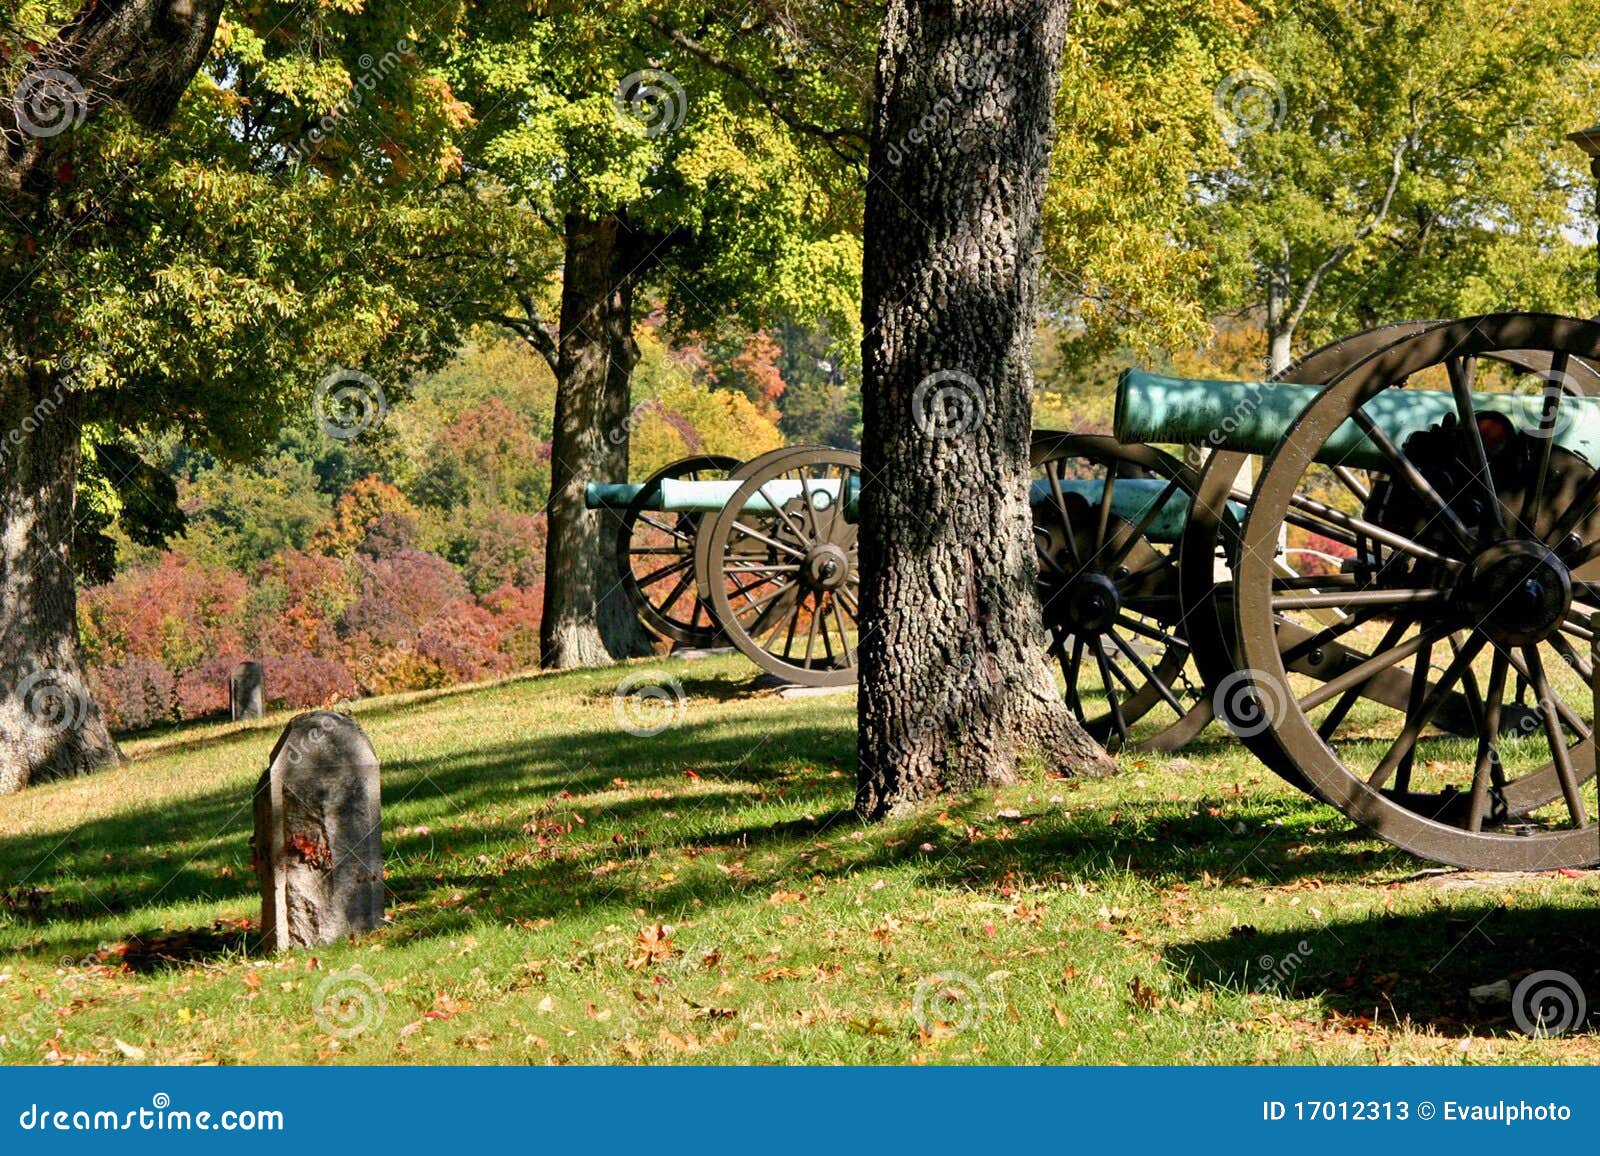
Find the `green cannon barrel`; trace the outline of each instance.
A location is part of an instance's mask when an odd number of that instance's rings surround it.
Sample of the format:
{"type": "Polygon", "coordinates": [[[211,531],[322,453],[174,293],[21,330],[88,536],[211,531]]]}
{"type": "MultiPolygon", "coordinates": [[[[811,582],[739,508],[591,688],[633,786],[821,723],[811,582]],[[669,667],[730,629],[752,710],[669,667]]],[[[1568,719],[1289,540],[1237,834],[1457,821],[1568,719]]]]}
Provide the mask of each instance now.
{"type": "MultiPolygon", "coordinates": [[[[1181,444],[1256,454],[1271,453],[1297,417],[1323,389],[1317,385],[1177,378],[1130,368],[1122,374],[1116,392],[1114,435],[1125,443],[1181,444]]],[[[1457,410],[1451,393],[1441,390],[1388,389],[1371,398],[1362,408],[1391,441],[1400,446],[1411,434],[1432,427],[1457,410]]],[[[1600,464],[1600,397],[1563,397],[1555,429],[1555,443],[1595,464],[1600,464]]],[[[1348,420],[1328,438],[1318,456],[1320,462],[1364,469],[1388,469],[1387,460],[1361,429],[1348,420]]],[[[1543,406],[1542,393],[1472,393],[1476,410],[1502,414],[1524,431],[1538,430],[1543,406]]]]}
{"type": "MultiPolygon", "coordinates": [[[[1189,509],[1188,495],[1178,489],[1168,490],[1168,482],[1162,479],[1140,478],[1122,478],[1116,482],[1112,496],[1112,514],[1137,526],[1158,501],[1162,503],[1146,530],[1146,537],[1155,542],[1174,543],[1181,537],[1189,509]]],[[[1068,513],[1074,520],[1074,529],[1080,533],[1094,530],[1092,511],[1097,509],[1103,494],[1103,482],[1099,479],[1063,479],[1060,484],[1063,495],[1077,495],[1088,506],[1089,521],[1078,521],[1080,508],[1075,502],[1069,502],[1068,513]]],[[[1053,504],[1053,488],[1047,480],[1035,480],[1030,488],[1030,503],[1048,508],[1053,504]]]]}
{"type": "MultiPolygon", "coordinates": [[[[1169,492],[1167,482],[1159,479],[1119,479],[1113,491],[1112,514],[1137,525],[1158,501],[1162,503],[1148,527],[1147,536],[1156,542],[1175,543],[1181,535],[1188,512],[1188,495],[1176,490],[1169,492]]],[[[732,499],[743,483],[736,480],[711,481],[666,479],[659,483],[655,496],[645,506],[654,511],[688,513],[717,513],[732,499]]],[[[772,513],[774,505],[784,505],[809,493],[816,508],[825,509],[838,499],[839,479],[831,479],[802,483],[788,478],[769,482],[745,508],[754,513],[772,513]]],[[[590,483],[585,490],[588,508],[625,508],[644,490],[642,485],[622,483],[590,483]]],[[[1101,480],[1065,479],[1061,483],[1062,495],[1073,495],[1096,509],[1104,492],[1101,480]]],[[[1053,503],[1053,492],[1049,481],[1034,480],[1029,497],[1032,504],[1053,503]]],[[[857,512],[857,486],[853,478],[846,508],[846,517],[853,519],[857,512]]]]}
{"type": "MultiPolygon", "coordinates": [[[[658,482],[655,493],[644,507],[654,511],[688,513],[714,513],[724,509],[744,483],[738,480],[694,480],[669,478],[658,482]]],[[[794,479],[775,479],[764,484],[745,507],[752,513],[769,513],[807,495],[816,509],[825,509],[837,502],[841,485],[839,478],[802,481],[794,479]]],[[[623,509],[645,489],[642,485],[623,483],[589,483],[586,487],[586,505],[592,509],[602,508],[623,509]]],[[[852,478],[846,510],[847,517],[854,517],[859,486],[852,478]]]]}

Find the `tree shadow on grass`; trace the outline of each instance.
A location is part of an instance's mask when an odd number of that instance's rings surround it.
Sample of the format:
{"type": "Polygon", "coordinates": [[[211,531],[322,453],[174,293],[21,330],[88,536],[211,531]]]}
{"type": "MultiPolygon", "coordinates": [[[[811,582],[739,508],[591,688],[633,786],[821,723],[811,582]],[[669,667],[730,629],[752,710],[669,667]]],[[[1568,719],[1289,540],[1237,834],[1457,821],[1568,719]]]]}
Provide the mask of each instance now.
{"type": "MultiPolygon", "coordinates": [[[[952,800],[920,817],[855,839],[866,829],[849,808],[853,800],[854,726],[803,712],[774,712],[757,736],[724,720],[685,723],[660,736],[635,736],[619,729],[520,738],[425,757],[388,742],[377,713],[364,716],[383,762],[385,853],[394,929],[402,937],[455,935],[487,921],[500,923],[560,918],[578,906],[585,910],[646,910],[666,919],[711,904],[769,894],[797,878],[843,878],[867,870],[907,870],[926,888],[987,889],[1018,881],[1082,881],[1122,875],[1159,880],[1250,879],[1267,885],[1311,877],[1329,882],[1362,882],[1377,864],[1373,845],[1358,833],[1320,830],[1334,813],[1295,794],[1264,792],[1208,802],[1202,799],[1125,799],[1114,806],[1076,806],[1073,782],[1039,781],[1042,795],[1059,791],[1066,801],[1026,820],[997,815],[991,800],[952,800]],[[726,871],[694,868],[694,859],[716,850],[726,871]]],[[[0,843],[0,875],[10,885],[13,910],[0,909],[0,923],[28,929],[20,949],[25,955],[89,955],[118,935],[136,948],[177,935],[224,953],[238,948],[205,940],[215,907],[202,928],[126,928],[149,924],[136,916],[155,907],[221,905],[221,914],[237,919],[255,916],[257,902],[250,865],[251,810],[248,789],[217,790],[175,805],[141,804],[65,833],[30,835],[0,843]]],[[[697,696],[724,683],[711,679],[689,683],[697,696]]],[[[233,752],[236,735],[221,735],[217,750],[233,752]]]]}
{"type": "Polygon", "coordinates": [[[1562,990],[1582,997],[1565,1004],[1544,1002],[1547,1012],[1588,1005],[1581,1024],[1570,1011],[1564,1029],[1573,1031],[1600,1029],[1600,930],[1593,907],[1495,906],[1457,906],[1404,915],[1385,915],[1270,933],[1236,927],[1229,936],[1176,944],[1167,955],[1192,985],[1316,999],[1336,1015],[1357,1023],[1408,1023],[1450,1035],[1518,1031],[1511,997],[1522,985],[1523,1005],[1536,1023],[1541,992],[1548,996],[1562,990]]]}
{"type": "MultiPolygon", "coordinates": [[[[643,737],[620,731],[525,739],[478,746],[458,756],[421,757],[387,751],[381,727],[371,728],[383,765],[385,848],[396,898],[403,900],[438,883],[431,861],[479,841],[524,839],[523,828],[548,806],[591,811],[595,832],[609,835],[624,822],[648,828],[666,811],[698,807],[735,810],[766,786],[783,782],[798,750],[813,764],[836,767],[853,752],[853,733],[847,725],[828,726],[802,717],[777,716],[755,740],[719,722],[680,725],[667,736],[643,737]],[[630,779],[656,796],[621,809],[587,803],[586,796],[615,789],[617,780],[630,779]],[[702,779],[702,789],[689,797],[682,793],[690,772],[702,779]]],[[[29,929],[19,952],[39,957],[90,956],[103,945],[110,926],[121,936],[129,914],[159,906],[221,903],[229,913],[253,913],[256,903],[249,842],[253,823],[249,788],[229,787],[186,798],[177,804],[143,803],[77,826],[0,840],[0,926],[29,929]]],[[[586,876],[591,860],[615,855],[619,848],[609,841],[575,865],[555,863],[532,875],[542,883],[561,883],[566,894],[536,905],[540,910],[569,908],[574,897],[601,890],[586,876]]],[[[168,933],[201,937],[203,929],[140,931],[132,939],[157,939],[168,933]]],[[[223,757],[232,757],[242,735],[226,733],[215,742],[223,757]]],[[[137,764],[113,774],[138,774],[137,764]]]]}

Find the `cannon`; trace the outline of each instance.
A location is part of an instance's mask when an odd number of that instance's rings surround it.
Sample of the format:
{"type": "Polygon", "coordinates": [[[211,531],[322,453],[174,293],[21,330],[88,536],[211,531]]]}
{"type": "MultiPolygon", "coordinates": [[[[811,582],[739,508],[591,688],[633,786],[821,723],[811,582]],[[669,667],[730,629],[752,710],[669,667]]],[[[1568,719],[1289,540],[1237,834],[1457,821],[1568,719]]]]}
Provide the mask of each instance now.
{"type": "MultiPolygon", "coordinates": [[[[1042,635],[1066,703],[1109,749],[1175,750],[1217,722],[1284,778],[1407,852],[1475,869],[1538,869],[1599,864],[1594,735],[1600,564],[1600,324],[1512,313],[1460,321],[1410,321],[1355,335],[1318,350],[1272,382],[1210,382],[1131,371],[1119,381],[1114,436],[1039,431],[1033,437],[1031,490],[1042,635]]],[[[860,459],[843,451],[798,447],[739,464],[723,458],[687,458],[635,487],[592,486],[589,503],[621,514],[620,575],[646,621],[667,637],[704,644],[723,636],[768,672],[815,686],[853,683],[859,612],[855,535],[860,459]]]]}
{"type": "Polygon", "coordinates": [[[1406,850],[1436,861],[1477,868],[1535,870],[1600,863],[1600,830],[1595,821],[1595,615],[1600,612],[1600,448],[1596,433],[1600,325],[1568,318],[1504,313],[1454,322],[1408,323],[1312,357],[1282,382],[1196,382],[1132,372],[1119,384],[1117,435],[1179,446],[1200,470],[1177,558],[1180,615],[1211,710],[1274,771],[1406,850]],[[1265,455],[1254,487],[1240,484],[1240,469],[1252,454],[1265,455]],[[1294,554],[1317,556],[1322,563],[1297,574],[1284,564],[1294,554]]]}
{"type": "Polygon", "coordinates": [[[672,463],[638,485],[592,483],[585,489],[588,507],[613,511],[620,519],[616,560],[620,581],[646,625],[667,639],[693,646],[711,646],[726,640],[771,675],[806,686],[839,686],[854,683],[859,616],[855,508],[860,489],[859,455],[849,451],[803,446],[776,450],[742,464],[725,457],[701,455],[672,463]]]}
{"type": "MultiPolygon", "coordinates": [[[[773,676],[811,687],[853,683],[858,614],[855,533],[860,484],[858,455],[822,447],[790,447],[741,465],[729,458],[703,455],[676,461],[640,483],[590,483],[585,490],[589,508],[610,510],[620,518],[616,561],[619,580],[645,624],[662,637],[689,646],[712,646],[725,639],[773,676]]],[[[1108,502],[1105,524],[1115,530],[1137,527],[1138,535],[1169,549],[1177,546],[1188,517],[1187,494],[1168,485],[1158,471],[1137,469],[1108,489],[1102,479],[1056,472],[1034,480],[1030,497],[1037,516],[1059,502],[1098,509],[1104,497],[1108,502]]],[[[1081,474],[1096,452],[1121,451],[1109,437],[1078,444],[1053,443],[1052,461],[1081,474]]],[[[1148,695],[1129,703],[1122,722],[1144,716],[1148,695]]]]}

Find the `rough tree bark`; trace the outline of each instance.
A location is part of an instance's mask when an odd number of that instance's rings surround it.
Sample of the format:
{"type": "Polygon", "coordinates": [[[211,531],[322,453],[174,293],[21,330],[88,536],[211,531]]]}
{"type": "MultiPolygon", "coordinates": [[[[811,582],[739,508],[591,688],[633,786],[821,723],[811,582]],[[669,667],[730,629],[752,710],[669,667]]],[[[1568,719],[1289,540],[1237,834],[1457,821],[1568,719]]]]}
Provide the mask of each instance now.
{"type": "Polygon", "coordinates": [[[1051,143],[1052,109],[1069,9],[1068,0],[955,0],[940,4],[890,0],[880,48],[865,227],[864,342],[864,477],[861,530],[863,632],[860,644],[858,811],[870,818],[900,815],[942,789],[963,790],[1014,780],[1020,762],[1033,756],[1060,770],[1105,774],[1113,765],[1078,725],[1057,694],[1043,653],[1027,492],[1032,399],[1031,354],[1040,253],[1040,213],[1051,143]]]}
{"type": "Polygon", "coordinates": [[[64,373],[14,368],[0,372],[0,511],[0,732],[0,794],[12,793],[36,781],[87,773],[121,761],[120,754],[86,688],[77,655],[76,586],[70,558],[80,444],[79,399],[64,373]]]}
{"type": "MultiPolygon", "coordinates": [[[[121,756],[83,682],[77,647],[76,591],[71,561],[83,398],[74,388],[67,365],[71,350],[58,347],[71,327],[44,307],[31,309],[30,286],[26,280],[5,285],[5,333],[0,334],[0,794],[16,791],[33,781],[85,773],[121,762],[121,756]]],[[[15,75],[16,89],[0,97],[0,188],[12,237],[50,238],[64,222],[54,220],[48,194],[62,162],[71,157],[79,127],[113,104],[147,127],[164,124],[209,53],[223,0],[85,0],[75,17],[15,75]]]]}
{"type": "Polygon", "coordinates": [[[623,213],[598,217],[570,213],[566,220],[566,246],[558,346],[555,359],[557,394],[553,436],[544,605],[541,632],[542,665],[553,668],[593,666],[652,653],[651,641],[616,579],[614,557],[619,521],[613,513],[585,510],[584,487],[590,481],[627,481],[631,376],[639,355],[633,334],[635,285],[643,258],[623,213]]]}
{"type": "Polygon", "coordinates": [[[83,122],[109,103],[118,105],[144,126],[155,127],[166,122],[209,53],[224,0],[85,0],[78,13],[49,44],[43,46],[20,75],[15,91],[0,101],[0,134],[6,146],[0,156],[0,191],[9,203],[34,196],[52,183],[58,155],[70,146],[70,132],[56,132],[57,128],[83,122]],[[50,119],[50,132],[29,131],[27,122],[42,113],[50,119]],[[48,75],[64,73],[70,81],[49,83],[48,75]]]}

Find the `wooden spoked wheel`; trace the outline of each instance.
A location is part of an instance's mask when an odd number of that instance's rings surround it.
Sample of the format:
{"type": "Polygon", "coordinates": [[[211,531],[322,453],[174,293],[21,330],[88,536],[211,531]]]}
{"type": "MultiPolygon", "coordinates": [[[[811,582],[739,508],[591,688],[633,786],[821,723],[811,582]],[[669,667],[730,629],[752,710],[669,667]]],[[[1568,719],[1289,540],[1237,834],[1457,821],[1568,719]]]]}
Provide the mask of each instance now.
{"type": "Polygon", "coordinates": [[[1380,350],[1337,377],[1297,419],[1264,468],[1241,531],[1233,594],[1242,694],[1253,700],[1263,729],[1318,796],[1405,850],[1438,861],[1473,868],[1535,870],[1600,863],[1595,787],[1593,617],[1600,609],[1600,454],[1582,435],[1592,416],[1572,397],[1590,384],[1586,364],[1600,357],[1600,324],[1542,315],[1504,314],[1434,326],[1380,350]],[[1289,522],[1342,546],[1349,562],[1313,585],[1285,580],[1273,566],[1281,528],[1289,522]],[[1357,645],[1363,658],[1324,682],[1295,675],[1279,641],[1285,621],[1357,645]],[[1401,709],[1362,696],[1373,679],[1398,668],[1433,669],[1444,669],[1431,679],[1412,678],[1401,709]],[[1457,693],[1474,715],[1470,738],[1441,727],[1438,716],[1457,693]],[[1429,406],[1439,419],[1391,438],[1394,414],[1429,406]],[[1332,629],[1312,617],[1330,606],[1346,614],[1332,629]]]}
{"type": "Polygon", "coordinates": [[[855,452],[819,447],[797,447],[768,454],[747,464],[747,476],[733,497],[705,530],[708,561],[701,596],[708,601],[730,641],[760,667],[776,677],[809,686],[843,686],[855,683],[860,614],[856,524],[847,506],[860,490],[860,457],[855,452]]]}
{"type": "MultiPolygon", "coordinates": [[[[1207,456],[1180,550],[1180,572],[1184,626],[1194,646],[1196,665],[1221,704],[1225,724],[1263,763],[1293,785],[1312,794],[1318,793],[1253,712],[1254,696],[1239,693],[1243,663],[1239,653],[1232,573],[1241,545],[1244,514],[1251,504],[1249,473],[1258,463],[1250,455],[1219,450],[1207,456]]],[[[1286,616],[1279,617],[1279,646],[1292,673],[1323,682],[1371,657],[1361,649],[1360,634],[1341,630],[1341,626],[1359,627],[1340,606],[1319,608],[1315,630],[1286,616]]],[[[1451,322],[1430,320],[1395,323],[1342,338],[1307,355],[1275,381],[1322,386],[1376,353],[1451,322]]],[[[1379,672],[1361,684],[1360,697],[1403,711],[1412,694],[1413,664],[1401,664],[1379,672]]],[[[1436,726],[1456,734],[1474,735],[1477,720],[1463,690],[1448,692],[1434,720],[1436,726]]],[[[1515,370],[1539,375],[1551,369],[1552,355],[1546,350],[1495,351],[1493,359],[1515,370]]],[[[1568,393],[1600,393],[1600,375],[1590,363],[1572,358],[1563,383],[1568,393]]],[[[1304,542],[1309,531],[1292,518],[1274,564],[1281,582],[1289,581],[1294,569],[1282,546],[1304,542]]],[[[1518,703],[1502,712],[1501,729],[1511,732],[1526,726],[1532,704],[1518,703]]],[[[1554,779],[1546,775],[1509,788],[1516,799],[1548,789],[1554,779]]],[[[1301,585],[1308,593],[1316,588],[1314,577],[1302,564],[1301,585]]],[[[1317,551],[1330,564],[1327,548],[1317,551]]],[[[1444,669],[1435,663],[1430,678],[1444,669]]]]}
{"type": "Polygon", "coordinates": [[[1173,750],[1190,740],[1209,722],[1209,704],[1198,679],[1189,672],[1190,646],[1180,627],[1175,525],[1180,527],[1199,478],[1196,472],[1166,453],[1144,446],[1126,446],[1109,437],[1036,431],[1032,442],[1033,483],[1030,493],[1038,571],[1037,586],[1050,655],[1061,671],[1064,698],[1090,735],[1109,749],[1173,750]]]}
{"type": "Polygon", "coordinates": [[[667,479],[701,481],[726,480],[739,464],[734,458],[718,455],[697,455],[673,462],[650,476],[623,512],[617,547],[618,569],[624,589],[644,624],[662,637],[690,646],[711,646],[721,641],[722,633],[708,605],[698,595],[694,566],[696,541],[701,524],[711,516],[703,514],[666,512],[649,509],[658,502],[661,483],[667,479]]]}
{"type": "MultiPolygon", "coordinates": [[[[1223,725],[1262,762],[1296,788],[1315,795],[1314,787],[1248,713],[1251,699],[1233,694],[1241,666],[1238,653],[1232,574],[1240,546],[1244,513],[1251,502],[1250,489],[1260,462],[1249,454],[1220,450],[1204,455],[1192,448],[1185,453],[1191,464],[1201,467],[1200,480],[1178,553],[1182,623],[1193,645],[1196,667],[1214,698],[1205,704],[1214,718],[1219,702],[1225,715],[1242,707],[1247,717],[1225,717],[1223,725]]],[[[1395,323],[1343,337],[1310,353],[1273,381],[1322,386],[1375,352],[1447,321],[1429,320],[1395,323]]],[[[1352,661],[1348,645],[1294,628],[1284,629],[1280,642],[1289,664],[1298,672],[1314,678],[1339,670],[1352,661]]],[[[1396,670],[1364,691],[1406,701],[1408,671],[1396,670]]],[[[1344,617],[1336,608],[1323,613],[1324,625],[1344,617]]],[[[1277,566],[1283,578],[1291,567],[1277,566]]]]}

